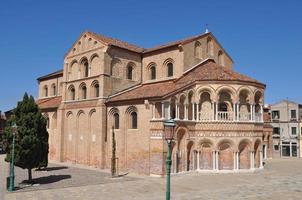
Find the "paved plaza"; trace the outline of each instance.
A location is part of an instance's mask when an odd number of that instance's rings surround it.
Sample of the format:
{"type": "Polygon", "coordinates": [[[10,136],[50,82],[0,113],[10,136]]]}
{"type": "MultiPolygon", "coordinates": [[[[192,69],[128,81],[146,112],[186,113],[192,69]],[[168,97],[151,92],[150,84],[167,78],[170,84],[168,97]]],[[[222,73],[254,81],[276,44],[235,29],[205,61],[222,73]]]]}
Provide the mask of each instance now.
{"type": "MultiPolygon", "coordinates": [[[[105,171],[69,165],[50,164],[48,170],[44,171],[33,171],[33,177],[38,185],[27,187],[23,184],[19,185],[27,176],[27,171],[16,168],[16,186],[20,187],[16,192],[10,193],[6,192],[5,188],[5,178],[8,172],[8,165],[3,162],[3,156],[1,156],[1,177],[2,185],[0,198],[8,200],[41,200],[53,199],[57,200],[66,199],[75,200],[79,199],[92,200],[98,199],[105,200],[129,200],[144,199],[153,200],[165,198],[165,179],[163,178],[140,176],[130,174],[116,179],[111,179],[109,174],[105,171]]],[[[258,171],[252,173],[220,174],[204,174],[200,173],[180,174],[172,177],[172,199],[191,199],[189,200],[213,199],[302,199],[302,160],[296,159],[277,159],[267,161],[264,170],[258,171]]]]}

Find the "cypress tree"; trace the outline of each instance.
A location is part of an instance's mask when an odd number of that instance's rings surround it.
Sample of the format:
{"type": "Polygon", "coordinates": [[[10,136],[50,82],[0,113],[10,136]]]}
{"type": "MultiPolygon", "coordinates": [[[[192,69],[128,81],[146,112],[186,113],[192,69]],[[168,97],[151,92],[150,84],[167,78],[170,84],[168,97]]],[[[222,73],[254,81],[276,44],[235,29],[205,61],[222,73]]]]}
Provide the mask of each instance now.
{"type": "Polygon", "coordinates": [[[114,128],[112,125],[112,151],[111,166],[111,174],[113,178],[116,174],[116,144],[115,137],[114,128]]]}
{"type": "Polygon", "coordinates": [[[8,121],[8,126],[5,130],[4,138],[6,153],[7,151],[6,160],[8,163],[11,159],[12,141],[13,134],[11,126],[14,122],[18,126],[17,131],[15,138],[15,165],[22,168],[28,170],[28,181],[32,183],[32,169],[39,167],[47,167],[48,163],[48,133],[46,128],[47,122],[41,113],[33,97],[31,96],[29,97],[26,92],[22,101],[18,102],[17,106],[13,112],[13,117],[8,121]]]}

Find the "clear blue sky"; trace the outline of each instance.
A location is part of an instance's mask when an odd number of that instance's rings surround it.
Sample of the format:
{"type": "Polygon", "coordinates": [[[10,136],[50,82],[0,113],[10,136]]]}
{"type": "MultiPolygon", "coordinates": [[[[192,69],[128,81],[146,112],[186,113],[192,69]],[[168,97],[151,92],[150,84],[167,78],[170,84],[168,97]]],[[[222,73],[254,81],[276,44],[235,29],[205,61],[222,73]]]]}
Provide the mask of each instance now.
{"type": "Polygon", "coordinates": [[[271,103],[286,98],[302,103],[301,83],[302,65],[302,0],[282,1],[257,0],[251,1],[222,1],[217,0],[213,1],[165,1],[130,1],[126,0],[120,1],[57,1],[34,1],[26,0],[22,1],[1,1],[0,18],[0,70],[0,110],[5,111],[14,107],[25,91],[36,97],[38,91],[36,78],[62,68],[64,54],[83,31],[88,30],[114,37],[145,47],[149,47],[205,32],[205,24],[209,24],[209,28],[231,56],[235,62],[234,69],[239,72],[246,74],[267,84],[266,97],[266,103],[271,103]]]}

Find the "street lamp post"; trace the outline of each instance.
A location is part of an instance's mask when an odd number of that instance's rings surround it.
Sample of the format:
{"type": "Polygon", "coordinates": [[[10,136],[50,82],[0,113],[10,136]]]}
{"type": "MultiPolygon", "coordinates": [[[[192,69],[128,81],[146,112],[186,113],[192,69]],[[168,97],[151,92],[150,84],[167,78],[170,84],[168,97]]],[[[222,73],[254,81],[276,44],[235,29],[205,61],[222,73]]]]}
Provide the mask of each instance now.
{"type": "Polygon", "coordinates": [[[174,134],[174,130],[175,126],[176,125],[174,120],[168,120],[164,122],[164,132],[165,140],[167,141],[168,149],[166,161],[166,176],[167,174],[166,181],[166,200],[170,200],[170,183],[171,165],[172,161],[171,160],[171,145],[173,138],[174,134]]]}
{"type": "Polygon", "coordinates": [[[12,127],[13,137],[12,149],[11,156],[10,167],[10,171],[9,184],[8,191],[13,191],[14,189],[14,181],[15,177],[14,172],[14,158],[15,142],[15,136],[17,132],[17,125],[14,123],[12,127]]]}

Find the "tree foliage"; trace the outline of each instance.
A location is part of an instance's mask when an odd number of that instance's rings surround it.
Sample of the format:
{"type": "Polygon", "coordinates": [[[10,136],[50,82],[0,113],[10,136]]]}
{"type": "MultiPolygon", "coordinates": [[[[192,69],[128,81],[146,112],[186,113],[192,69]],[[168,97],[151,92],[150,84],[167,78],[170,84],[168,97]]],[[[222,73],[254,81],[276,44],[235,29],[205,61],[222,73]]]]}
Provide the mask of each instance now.
{"type": "Polygon", "coordinates": [[[6,157],[6,161],[10,162],[11,158],[12,142],[13,134],[11,125],[12,126],[15,122],[17,126],[17,133],[15,137],[15,165],[24,169],[28,169],[28,175],[29,182],[32,179],[31,174],[31,170],[34,168],[47,167],[48,163],[48,133],[46,128],[47,122],[41,113],[33,97],[29,96],[25,93],[22,101],[18,102],[17,106],[13,112],[13,117],[8,121],[8,125],[5,130],[3,139],[4,147],[7,153],[6,157]]]}

